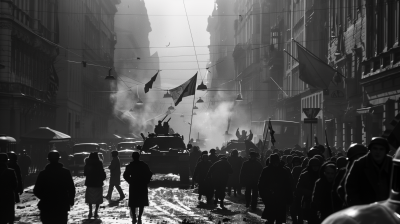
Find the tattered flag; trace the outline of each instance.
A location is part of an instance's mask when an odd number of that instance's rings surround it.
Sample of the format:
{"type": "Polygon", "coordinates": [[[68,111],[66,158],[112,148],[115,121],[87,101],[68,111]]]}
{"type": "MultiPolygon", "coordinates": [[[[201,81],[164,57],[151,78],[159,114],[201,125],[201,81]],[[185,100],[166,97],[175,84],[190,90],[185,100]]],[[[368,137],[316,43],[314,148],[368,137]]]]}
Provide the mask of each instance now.
{"type": "Polygon", "coordinates": [[[146,83],[144,89],[144,90],[146,94],[149,90],[150,89],[151,89],[153,84],[156,79],[159,72],[158,70],[157,73],[152,77],[150,81],[146,83]]]}
{"type": "Polygon", "coordinates": [[[170,90],[173,100],[176,106],[181,102],[183,97],[188,97],[186,96],[194,95],[196,90],[197,72],[193,77],[181,85],[175,88],[170,90]]]}

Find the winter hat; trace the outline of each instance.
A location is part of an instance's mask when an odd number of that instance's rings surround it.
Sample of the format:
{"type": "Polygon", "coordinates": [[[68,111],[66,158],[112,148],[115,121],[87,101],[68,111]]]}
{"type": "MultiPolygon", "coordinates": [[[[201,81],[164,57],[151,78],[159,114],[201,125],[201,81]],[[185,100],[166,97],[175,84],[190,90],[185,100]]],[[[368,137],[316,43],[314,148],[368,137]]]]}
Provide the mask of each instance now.
{"type": "Polygon", "coordinates": [[[202,151],[201,154],[204,155],[208,155],[208,151],[202,151]]]}
{"type": "Polygon", "coordinates": [[[336,165],[338,169],[340,169],[346,166],[347,164],[347,159],[344,157],[338,157],[336,161],[336,165]]]}
{"type": "Polygon", "coordinates": [[[312,158],[308,161],[308,165],[309,167],[314,166],[320,166],[321,164],[320,160],[318,158],[314,157],[312,158]]]}
{"type": "Polygon", "coordinates": [[[119,152],[115,150],[111,152],[111,154],[114,158],[115,157],[119,155],[119,152]]]}
{"type": "Polygon", "coordinates": [[[58,151],[56,150],[51,150],[48,154],[47,158],[48,158],[49,161],[58,161],[61,157],[58,151]]]}
{"type": "Polygon", "coordinates": [[[322,164],[325,162],[325,161],[324,157],[318,154],[313,157],[319,159],[321,165],[322,164]]]}
{"type": "Polygon", "coordinates": [[[216,151],[214,148],[210,149],[209,153],[210,152],[211,153],[215,153],[216,151]]]}
{"type": "Polygon", "coordinates": [[[376,145],[380,145],[386,148],[386,152],[387,154],[390,150],[390,147],[388,142],[385,138],[381,137],[373,137],[371,141],[368,146],[368,150],[371,150],[372,146],[373,145],[378,144],[376,145]]]}
{"type": "Polygon", "coordinates": [[[270,159],[270,163],[279,163],[280,162],[280,158],[278,154],[275,153],[273,154],[268,158],[270,159]]]}
{"type": "Polygon", "coordinates": [[[355,156],[360,155],[364,155],[368,153],[368,150],[364,145],[355,143],[353,145],[352,143],[348,149],[347,154],[347,158],[348,160],[353,158],[355,156]]]}

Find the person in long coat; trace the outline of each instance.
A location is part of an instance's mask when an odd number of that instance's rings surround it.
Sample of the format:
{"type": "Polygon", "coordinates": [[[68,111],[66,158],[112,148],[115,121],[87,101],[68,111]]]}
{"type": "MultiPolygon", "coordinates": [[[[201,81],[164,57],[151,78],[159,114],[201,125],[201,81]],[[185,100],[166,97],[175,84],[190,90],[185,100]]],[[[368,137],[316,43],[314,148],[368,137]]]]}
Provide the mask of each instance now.
{"type": "Polygon", "coordinates": [[[282,213],[285,213],[286,209],[285,207],[291,203],[290,196],[292,193],[292,182],[288,173],[280,164],[280,159],[278,154],[272,154],[269,159],[270,159],[270,164],[263,169],[258,183],[258,189],[261,197],[265,206],[262,216],[262,218],[267,220],[267,224],[280,223],[284,222],[282,213]]]}
{"type": "MultiPolygon", "coordinates": [[[[299,223],[303,223],[303,220],[301,210],[301,198],[297,198],[294,196],[292,205],[290,208],[290,214],[292,218],[293,223],[295,224],[299,223]]],[[[300,157],[296,156],[294,156],[292,161],[293,167],[291,172],[293,180],[294,185],[294,189],[296,189],[297,184],[303,168],[301,166],[302,162],[300,157]]]]}
{"type": "Polygon", "coordinates": [[[7,164],[8,162],[8,157],[6,153],[0,153],[0,210],[0,223],[5,224],[10,224],[14,223],[15,215],[15,203],[14,192],[17,191],[17,178],[15,174],[14,170],[10,169],[7,164]]]}
{"type": "Polygon", "coordinates": [[[29,169],[31,165],[31,159],[29,155],[27,155],[27,153],[25,149],[23,149],[19,159],[19,163],[18,163],[20,167],[21,171],[21,175],[23,184],[25,183],[25,179],[28,175],[29,173],[29,169]]]}
{"type": "Polygon", "coordinates": [[[368,204],[379,201],[385,200],[389,197],[390,189],[390,182],[392,162],[392,158],[388,155],[390,148],[388,141],[384,138],[380,137],[373,137],[368,147],[369,153],[354,162],[346,178],[345,184],[346,200],[349,206],[368,204]]]}
{"type": "Polygon", "coordinates": [[[210,168],[208,173],[206,179],[210,178],[211,183],[215,191],[214,198],[214,204],[216,205],[218,204],[218,200],[220,200],[220,207],[224,209],[224,205],[225,191],[229,177],[229,175],[233,173],[233,170],[226,157],[222,157],[219,161],[215,162],[210,168]]]}
{"type": "Polygon", "coordinates": [[[331,162],[327,162],[322,165],[320,172],[320,178],[316,181],[313,192],[311,204],[311,207],[315,210],[320,212],[320,216],[319,218],[320,222],[321,222],[330,215],[334,212],[333,209],[331,193],[337,169],[335,163],[331,162]]]}
{"type": "Polygon", "coordinates": [[[62,163],[59,163],[60,155],[57,150],[53,150],[47,154],[49,163],[44,170],[40,172],[37,178],[35,186],[33,191],[35,196],[39,199],[38,207],[40,211],[40,217],[43,224],[52,224],[57,223],[64,224],[68,224],[68,211],[70,211],[70,207],[74,205],[75,195],[75,186],[70,171],[64,167],[62,163]]]}
{"type": "Polygon", "coordinates": [[[85,203],[87,203],[89,207],[89,212],[88,216],[89,220],[93,215],[92,210],[92,204],[95,204],[94,218],[98,218],[98,210],[99,206],[103,203],[103,187],[104,183],[103,183],[106,178],[106,174],[104,170],[102,161],[99,157],[98,152],[92,152],[89,157],[85,159],[84,174],[86,177],[85,184],[86,188],[85,197],[85,203]]]}
{"type": "Polygon", "coordinates": [[[201,152],[199,147],[194,145],[190,151],[189,158],[190,170],[192,177],[194,172],[194,171],[199,159],[201,159],[201,156],[202,152],[201,152]]]}
{"type": "Polygon", "coordinates": [[[259,179],[263,168],[262,164],[257,160],[257,155],[254,151],[250,151],[250,158],[246,161],[243,164],[240,171],[240,184],[246,188],[245,193],[246,205],[247,209],[251,205],[252,210],[256,209],[257,205],[258,193],[258,187],[257,189],[259,179]]]}
{"type": "Polygon", "coordinates": [[[301,199],[301,203],[302,211],[303,218],[307,220],[309,224],[314,224],[318,223],[317,211],[311,207],[312,195],[315,183],[319,177],[319,172],[321,165],[320,160],[314,157],[308,161],[308,165],[305,171],[301,173],[296,189],[295,193],[295,197],[301,199]]]}
{"type": "Polygon", "coordinates": [[[241,194],[240,175],[240,171],[242,166],[243,160],[239,155],[238,151],[235,149],[236,150],[232,150],[230,157],[229,156],[228,161],[232,167],[233,171],[233,173],[234,174],[230,175],[228,183],[228,194],[230,197],[231,193],[231,189],[233,188],[234,196],[236,197],[238,193],[239,195],[241,194]]]}
{"type": "Polygon", "coordinates": [[[19,203],[20,201],[20,197],[18,196],[22,194],[24,189],[23,186],[21,173],[20,168],[17,162],[18,158],[17,154],[14,154],[16,153],[12,151],[9,153],[7,153],[9,157],[8,167],[14,170],[17,177],[18,184],[17,191],[13,192],[15,193],[15,203],[19,203]]]}
{"type": "Polygon", "coordinates": [[[206,196],[207,202],[209,205],[212,201],[212,189],[209,182],[206,178],[209,170],[211,166],[211,163],[208,158],[208,155],[203,155],[201,160],[197,165],[194,171],[193,178],[194,181],[198,183],[198,191],[199,197],[198,195],[198,200],[201,200],[202,195],[206,196]]]}
{"type": "Polygon", "coordinates": [[[107,195],[104,197],[108,200],[111,200],[112,194],[114,187],[116,188],[120,196],[119,200],[123,200],[125,197],[124,193],[120,185],[121,183],[120,177],[121,175],[121,168],[120,161],[118,155],[119,154],[118,151],[112,151],[111,154],[113,159],[112,159],[111,163],[108,168],[110,170],[110,174],[109,187],[107,195]]]}
{"type": "Polygon", "coordinates": [[[140,160],[140,155],[139,151],[134,151],[132,154],[133,161],[128,164],[123,174],[123,178],[129,183],[129,200],[128,205],[131,211],[132,222],[135,223],[139,220],[141,223],[141,218],[143,214],[145,206],[149,206],[148,191],[148,185],[150,181],[153,174],[150,169],[148,165],[144,162],[140,160]],[[139,213],[137,218],[136,216],[135,207],[139,207],[139,213]]]}

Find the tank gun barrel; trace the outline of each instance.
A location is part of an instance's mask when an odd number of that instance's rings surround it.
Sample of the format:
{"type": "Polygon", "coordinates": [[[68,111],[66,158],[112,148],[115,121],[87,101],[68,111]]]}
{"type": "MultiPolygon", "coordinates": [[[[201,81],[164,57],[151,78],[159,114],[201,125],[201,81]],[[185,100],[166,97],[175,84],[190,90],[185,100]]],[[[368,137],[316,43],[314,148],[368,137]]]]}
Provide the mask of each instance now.
{"type": "Polygon", "coordinates": [[[162,122],[167,118],[168,114],[166,114],[166,116],[160,121],[162,122]]]}
{"type": "Polygon", "coordinates": [[[147,140],[146,139],[143,133],[140,133],[140,134],[143,139],[143,140],[147,140]]]}
{"type": "Polygon", "coordinates": [[[166,122],[168,123],[171,119],[170,117],[166,122]]]}

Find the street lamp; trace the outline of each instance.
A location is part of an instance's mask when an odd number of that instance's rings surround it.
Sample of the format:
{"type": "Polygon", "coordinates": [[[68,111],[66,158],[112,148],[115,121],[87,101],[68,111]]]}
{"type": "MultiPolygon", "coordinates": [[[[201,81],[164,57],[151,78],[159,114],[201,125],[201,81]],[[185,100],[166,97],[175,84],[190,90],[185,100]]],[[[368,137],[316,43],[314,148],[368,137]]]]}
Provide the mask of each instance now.
{"type": "Polygon", "coordinates": [[[194,109],[198,109],[198,107],[196,105],[192,108],[194,109]]]}
{"type": "Polygon", "coordinates": [[[199,99],[197,102],[198,103],[204,103],[204,102],[201,98],[200,96],[199,99]]]}
{"type": "Polygon", "coordinates": [[[168,90],[166,94],[165,93],[163,98],[171,98],[172,97],[170,93],[169,92],[168,90]]]}
{"type": "Polygon", "coordinates": [[[174,110],[174,107],[172,105],[168,107],[168,109],[169,111],[174,110]]]}
{"type": "Polygon", "coordinates": [[[243,99],[240,93],[237,95],[236,101],[243,101],[243,99]]]}
{"type": "Polygon", "coordinates": [[[112,68],[110,68],[109,71],[108,75],[106,76],[105,80],[111,80],[109,81],[114,80],[115,80],[115,77],[111,74],[112,68]]]}
{"type": "Polygon", "coordinates": [[[203,83],[203,80],[199,86],[198,84],[197,90],[203,91],[207,90],[207,86],[203,83]]]}
{"type": "Polygon", "coordinates": [[[139,105],[143,105],[143,103],[140,98],[139,99],[136,104],[139,105]]]}

